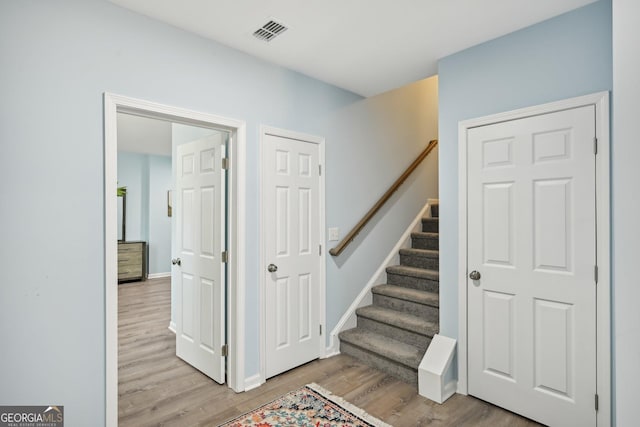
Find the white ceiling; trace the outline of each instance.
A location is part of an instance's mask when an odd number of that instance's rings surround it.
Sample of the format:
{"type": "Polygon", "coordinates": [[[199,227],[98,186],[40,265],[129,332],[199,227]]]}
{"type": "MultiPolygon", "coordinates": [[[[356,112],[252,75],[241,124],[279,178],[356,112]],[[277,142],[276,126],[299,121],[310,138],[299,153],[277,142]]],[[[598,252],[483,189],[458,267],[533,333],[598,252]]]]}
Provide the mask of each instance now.
{"type": "Polygon", "coordinates": [[[154,119],[121,113],[117,114],[117,137],[118,151],[123,151],[167,156],[171,156],[172,152],[172,123],[168,121],[154,119]]]}
{"type": "Polygon", "coordinates": [[[594,0],[235,0],[109,0],[116,4],[261,58],[364,96],[372,96],[436,74],[438,59],[593,2],[594,0]],[[252,33],[271,19],[284,23],[289,29],[268,43],[253,37],[252,33]]]}

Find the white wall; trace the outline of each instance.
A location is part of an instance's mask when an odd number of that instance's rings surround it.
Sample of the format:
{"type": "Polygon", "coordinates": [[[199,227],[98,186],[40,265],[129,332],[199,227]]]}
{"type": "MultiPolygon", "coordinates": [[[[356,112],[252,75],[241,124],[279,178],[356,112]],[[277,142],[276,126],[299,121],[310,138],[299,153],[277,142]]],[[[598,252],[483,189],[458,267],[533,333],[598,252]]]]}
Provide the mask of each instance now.
{"type": "Polygon", "coordinates": [[[613,291],[614,357],[614,387],[616,424],[620,427],[638,425],[640,414],[638,399],[640,395],[640,310],[638,306],[640,299],[640,287],[638,283],[638,243],[640,239],[640,227],[638,217],[640,210],[640,200],[638,188],[640,181],[640,146],[637,125],[640,114],[640,51],[638,45],[640,38],[640,3],[636,0],[613,0],[613,96],[612,191],[612,232],[613,238],[612,271],[614,287],[613,291]]]}

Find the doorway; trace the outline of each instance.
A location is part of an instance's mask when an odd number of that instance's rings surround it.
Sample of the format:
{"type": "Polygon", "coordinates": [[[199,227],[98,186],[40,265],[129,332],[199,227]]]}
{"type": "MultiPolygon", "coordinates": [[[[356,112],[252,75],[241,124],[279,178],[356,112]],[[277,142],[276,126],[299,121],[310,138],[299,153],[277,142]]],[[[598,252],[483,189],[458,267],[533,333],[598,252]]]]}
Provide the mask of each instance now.
{"type": "Polygon", "coordinates": [[[608,93],[601,93],[460,123],[459,142],[460,205],[459,228],[459,392],[473,395],[549,425],[607,425],[610,413],[609,157],[608,93]]]}
{"type": "Polygon", "coordinates": [[[237,392],[245,391],[244,376],[244,239],[245,215],[245,140],[246,126],[244,122],[199,112],[150,102],[113,94],[104,93],[105,148],[104,191],[105,221],[105,263],[106,397],[106,416],[108,425],[116,425],[118,417],[118,361],[117,310],[118,291],[117,286],[117,202],[116,198],[117,182],[117,114],[121,113],[169,121],[175,123],[203,128],[220,129],[229,132],[228,151],[229,166],[227,187],[229,220],[227,226],[228,257],[227,270],[228,301],[227,324],[228,337],[227,381],[230,388],[237,392]]]}
{"type": "Polygon", "coordinates": [[[322,247],[325,220],[324,199],[324,177],[322,171],[324,160],[324,138],[274,128],[261,127],[261,227],[264,231],[261,255],[261,307],[262,311],[261,352],[261,381],[320,357],[324,356],[325,270],[325,251],[322,247]]]}

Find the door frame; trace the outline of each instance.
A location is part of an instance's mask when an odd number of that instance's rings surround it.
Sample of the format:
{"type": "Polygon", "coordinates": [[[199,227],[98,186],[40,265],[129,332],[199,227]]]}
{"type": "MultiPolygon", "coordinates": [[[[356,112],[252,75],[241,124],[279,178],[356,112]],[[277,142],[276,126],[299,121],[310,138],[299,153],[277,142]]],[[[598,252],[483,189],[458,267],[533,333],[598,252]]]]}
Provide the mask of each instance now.
{"type": "Polygon", "coordinates": [[[230,170],[228,174],[228,219],[227,223],[229,260],[227,274],[228,301],[227,306],[227,322],[229,353],[227,360],[227,385],[237,392],[245,391],[245,272],[246,158],[246,123],[242,121],[105,92],[104,97],[104,220],[105,310],[105,382],[106,425],[117,425],[118,419],[118,336],[117,239],[117,201],[115,196],[117,184],[117,113],[120,112],[184,124],[226,130],[231,133],[227,151],[230,162],[230,170]]]}
{"type": "Polygon", "coordinates": [[[320,259],[319,298],[318,306],[319,320],[322,330],[319,342],[318,357],[323,358],[326,352],[326,263],[325,220],[325,175],[324,171],[325,157],[325,139],[321,137],[264,125],[260,125],[259,175],[261,180],[260,191],[260,259],[259,272],[260,340],[260,370],[258,375],[253,378],[253,388],[266,382],[266,285],[265,272],[267,267],[265,229],[265,217],[267,204],[264,174],[266,168],[265,139],[268,135],[297,140],[307,143],[317,144],[319,149],[319,163],[322,172],[319,177],[319,241],[322,247],[320,259]]]}
{"type": "Polygon", "coordinates": [[[595,157],[596,177],[596,201],[597,211],[596,226],[598,277],[598,283],[596,287],[596,373],[597,393],[599,397],[599,408],[597,412],[597,423],[601,426],[609,425],[611,421],[611,321],[610,240],[610,133],[609,92],[601,92],[497,114],[461,121],[458,126],[458,277],[458,372],[457,393],[468,395],[468,356],[467,315],[468,304],[467,285],[468,264],[467,253],[468,230],[467,225],[467,181],[468,177],[467,160],[468,129],[540,115],[591,105],[595,105],[595,121],[598,151],[595,157]]]}

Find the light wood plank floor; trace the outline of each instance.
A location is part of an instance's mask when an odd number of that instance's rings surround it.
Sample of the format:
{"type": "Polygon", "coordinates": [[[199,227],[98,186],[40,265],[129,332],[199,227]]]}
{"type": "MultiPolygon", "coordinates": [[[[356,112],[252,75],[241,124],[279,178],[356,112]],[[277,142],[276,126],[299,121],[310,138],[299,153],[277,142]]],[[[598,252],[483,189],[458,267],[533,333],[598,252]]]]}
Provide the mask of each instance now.
{"type": "Polygon", "coordinates": [[[169,278],[119,285],[119,426],[214,426],[242,414],[310,382],[315,382],[375,416],[396,427],[437,426],[534,426],[538,424],[472,397],[455,395],[441,406],[418,395],[415,388],[360,363],[356,359],[343,355],[315,361],[268,380],[266,384],[248,392],[237,394],[224,385],[219,385],[175,356],[175,336],[167,329],[170,319],[170,285],[169,278]]]}

